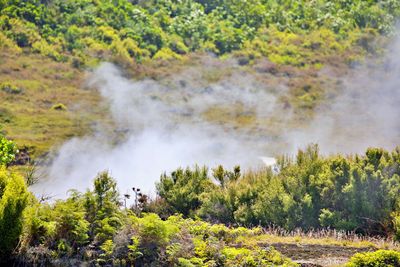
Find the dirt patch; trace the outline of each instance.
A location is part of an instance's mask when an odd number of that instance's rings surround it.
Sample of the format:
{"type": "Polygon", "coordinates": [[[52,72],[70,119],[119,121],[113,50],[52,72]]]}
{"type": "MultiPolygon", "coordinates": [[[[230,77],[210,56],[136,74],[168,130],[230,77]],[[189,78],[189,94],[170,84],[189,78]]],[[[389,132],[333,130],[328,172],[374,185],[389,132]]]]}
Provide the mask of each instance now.
{"type": "Polygon", "coordinates": [[[301,264],[301,266],[309,267],[314,266],[335,266],[343,264],[347,262],[350,257],[356,253],[363,252],[374,251],[377,249],[370,247],[366,247],[360,248],[329,245],[309,244],[297,244],[277,243],[268,245],[273,247],[284,255],[301,264]]]}
{"type": "Polygon", "coordinates": [[[322,266],[317,264],[311,263],[301,263],[301,267],[319,267],[322,266]]]}

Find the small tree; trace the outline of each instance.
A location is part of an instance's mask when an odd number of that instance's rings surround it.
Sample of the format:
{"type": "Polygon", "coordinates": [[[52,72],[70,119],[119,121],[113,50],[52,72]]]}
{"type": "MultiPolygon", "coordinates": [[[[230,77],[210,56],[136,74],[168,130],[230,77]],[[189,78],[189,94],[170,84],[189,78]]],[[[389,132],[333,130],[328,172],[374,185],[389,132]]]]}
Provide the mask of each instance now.
{"type": "Polygon", "coordinates": [[[108,172],[103,172],[98,174],[94,181],[94,191],[88,191],[85,195],[85,202],[86,216],[91,225],[90,228],[90,235],[96,239],[100,243],[111,237],[118,230],[122,223],[121,220],[121,213],[119,209],[119,195],[116,182],[109,174],[108,172]]]}
{"type": "Polygon", "coordinates": [[[189,216],[201,206],[200,195],[216,187],[211,181],[208,175],[208,171],[206,167],[201,168],[197,166],[192,170],[189,168],[185,169],[177,169],[176,171],[172,172],[170,176],[163,174],[160,179],[160,182],[156,184],[157,191],[158,195],[164,199],[172,208],[176,212],[182,213],[185,216],[189,216]]]}

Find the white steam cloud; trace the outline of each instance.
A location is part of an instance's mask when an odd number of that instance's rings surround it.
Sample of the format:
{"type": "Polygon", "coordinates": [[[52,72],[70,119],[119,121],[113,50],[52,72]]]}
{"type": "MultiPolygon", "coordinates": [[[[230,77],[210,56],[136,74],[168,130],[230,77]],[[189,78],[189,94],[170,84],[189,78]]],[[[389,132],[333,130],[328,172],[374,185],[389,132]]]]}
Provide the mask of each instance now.
{"type": "Polygon", "coordinates": [[[338,97],[319,107],[316,112],[317,114],[314,120],[302,130],[288,132],[286,137],[296,147],[303,147],[311,142],[318,144],[324,153],[362,153],[369,147],[382,147],[391,150],[400,144],[400,41],[398,37],[387,50],[385,58],[380,58],[378,64],[374,63],[377,59],[369,61],[364,65],[355,69],[349,77],[345,77],[342,91],[338,97]]]}
{"type": "Polygon", "coordinates": [[[188,88],[184,86],[172,89],[150,80],[140,81],[132,81],[123,77],[120,71],[113,64],[103,63],[91,76],[89,84],[97,88],[110,107],[112,117],[117,128],[117,136],[110,135],[106,128],[98,131],[92,136],[71,139],[63,145],[48,170],[49,179],[34,186],[33,190],[40,194],[49,193],[58,197],[63,197],[68,189],[75,188],[82,189],[90,187],[92,180],[100,170],[109,170],[117,180],[122,193],[134,186],[149,191],[154,190],[154,184],[163,172],[168,172],[180,167],[199,165],[215,166],[219,164],[230,167],[238,164],[246,168],[262,162],[259,158],[262,152],[259,139],[224,124],[207,122],[203,114],[213,107],[230,107],[235,104],[243,107],[241,112],[252,114],[260,118],[268,116],[269,112],[274,109],[276,99],[274,95],[264,90],[256,90],[255,82],[245,78],[243,84],[234,84],[228,80],[203,88],[188,88]],[[116,138],[118,143],[114,144],[116,138]]]}
{"type": "Polygon", "coordinates": [[[167,86],[152,80],[134,81],[126,79],[114,65],[106,63],[93,72],[89,81],[90,86],[97,88],[108,103],[116,131],[110,133],[110,129],[98,129],[93,136],[71,139],[62,146],[48,169],[48,179],[34,186],[33,190],[39,194],[46,193],[58,197],[64,197],[68,189],[74,188],[82,190],[91,186],[92,180],[100,170],[109,170],[117,180],[122,193],[133,186],[141,188],[146,192],[154,191],[154,183],[158,180],[161,173],[171,171],[179,167],[192,166],[196,164],[213,167],[219,164],[229,167],[239,164],[243,168],[259,166],[268,156],[285,153],[292,153],[310,143],[318,143],[324,153],[342,152],[346,153],[363,152],[367,147],[376,146],[391,149],[400,144],[400,41],[398,39],[388,50],[388,56],[382,59],[381,64],[363,66],[353,70],[349,76],[341,78],[344,82],[340,93],[316,109],[314,119],[294,130],[289,122],[293,110],[285,108],[279,100],[281,96],[288,93],[283,84],[277,91],[275,82],[270,85],[261,82],[250,74],[236,73],[226,76],[222,81],[209,85],[195,83],[196,69],[190,69],[183,73],[176,74],[174,78],[184,80],[177,86],[167,86]],[[226,122],[217,116],[246,117],[253,118],[252,127],[244,127],[226,122]],[[206,119],[207,113],[217,108],[229,110],[228,114],[215,112],[216,119],[206,119]],[[284,126],[279,129],[269,129],[268,121],[273,118],[284,126]]]}

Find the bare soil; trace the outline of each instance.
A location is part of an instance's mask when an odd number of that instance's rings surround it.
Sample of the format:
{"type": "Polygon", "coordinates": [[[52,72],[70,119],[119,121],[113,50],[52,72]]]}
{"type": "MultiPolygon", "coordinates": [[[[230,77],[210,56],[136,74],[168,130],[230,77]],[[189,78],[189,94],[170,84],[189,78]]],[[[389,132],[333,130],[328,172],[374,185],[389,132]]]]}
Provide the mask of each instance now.
{"type": "Polygon", "coordinates": [[[308,244],[295,244],[279,243],[269,244],[284,255],[290,258],[296,262],[301,263],[301,266],[307,267],[328,266],[340,266],[346,263],[352,255],[353,256],[355,253],[373,251],[377,249],[373,248],[367,248],[369,247],[360,248],[340,246],[330,245],[308,244]]]}

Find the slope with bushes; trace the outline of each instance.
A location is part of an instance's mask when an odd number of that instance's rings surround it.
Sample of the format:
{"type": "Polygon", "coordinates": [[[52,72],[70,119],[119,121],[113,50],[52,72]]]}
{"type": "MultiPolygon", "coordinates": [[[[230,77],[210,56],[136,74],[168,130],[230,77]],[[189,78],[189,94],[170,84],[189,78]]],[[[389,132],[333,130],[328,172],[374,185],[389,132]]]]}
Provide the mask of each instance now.
{"type": "MultiPolygon", "coordinates": [[[[242,175],[239,167],[227,172],[221,165],[212,171],[215,180],[211,180],[206,168],[180,169],[169,175],[162,175],[157,187],[160,198],[152,199],[140,194],[139,205],[128,209],[123,207],[115,180],[106,172],[100,173],[94,180],[93,189],[82,192],[71,190],[68,198],[50,203],[40,201],[28,192],[24,179],[4,166],[9,160],[4,161],[0,171],[0,231],[2,235],[0,261],[27,264],[75,266],[84,263],[103,265],[117,265],[208,266],[298,266],[277,251],[293,256],[288,249],[292,243],[296,245],[299,254],[301,247],[313,246],[314,250],[323,249],[366,251],[389,247],[387,243],[358,239],[356,235],[352,239],[340,232],[332,236],[317,232],[303,235],[264,230],[260,226],[272,224],[286,228],[299,227],[304,230],[329,226],[339,229],[372,235],[377,234],[398,236],[396,193],[398,189],[398,150],[390,153],[380,149],[369,149],[365,156],[321,158],[315,146],[311,146],[305,151],[299,151],[295,161],[281,157],[278,174],[269,169],[242,175]],[[228,227],[227,224],[254,226],[259,219],[257,228],[228,227]],[[294,201],[301,194],[306,201],[294,201]],[[213,223],[199,220],[196,214],[213,223]],[[383,206],[379,209],[371,209],[378,204],[383,206]],[[315,206],[317,198],[319,206],[315,206]]],[[[375,254],[356,255],[350,261],[349,266],[376,266],[370,264],[386,264],[395,260],[396,253],[382,251],[375,254]]],[[[15,154],[12,143],[3,138],[0,146],[4,159],[12,159],[15,154]]]]}
{"type": "MultiPolygon", "coordinates": [[[[301,1],[277,0],[219,1],[199,0],[176,1],[168,0],[135,1],[121,0],[0,0],[0,132],[21,145],[19,150],[30,155],[22,164],[47,154],[52,147],[74,136],[83,135],[102,123],[112,127],[106,106],[102,104],[97,93],[89,88],[82,89],[86,70],[95,67],[102,61],[111,61],[124,68],[126,75],[139,79],[150,78],[169,84],[177,72],[191,66],[197,66],[203,80],[211,84],[221,79],[233,69],[250,74],[274,88],[281,83],[288,86],[288,93],[279,99],[284,106],[293,107],[295,125],[313,116],[315,106],[341,86],[339,77],[369,57],[379,55],[394,32],[394,23],[400,12],[400,2],[396,0],[366,1],[335,0],[301,1]],[[212,54],[221,64],[211,70],[201,64],[212,54]],[[329,78],[319,71],[326,67],[330,74],[329,78]],[[227,62],[232,66],[216,71],[227,62]]],[[[23,178],[5,166],[16,163],[21,156],[14,143],[0,136],[0,260],[26,264],[75,266],[82,263],[104,265],[233,266],[297,266],[271,246],[288,240],[280,236],[264,234],[260,227],[274,226],[289,231],[299,228],[305,231],[329,228],[362,235],[381,236],[398,240],[400,235],[400,210],[398,196],[400,189],[400,152],[398,148],[391,152],[376,148],[368,149],[364,155],[322,157],[317,146],[310,146],[295,157],[281,157],[276,167],[244,172],[238,167],[228,171],[221,165],[210,171],[205,167],[179,169],[169,174],[163,174],[157,184],[158,197],[154,199],[142,198],[140,208],[122,209],[116,182],[106,173],[101,173],[94,179],[94,188],[85,192],[71,191],[69,198],[48,203],[37,199],[29,193],[23,178]]],[[[398,266],[398,252],[379,251],[372,253],[354,255],[348,266],[398,266]]],[[[251,128],[251,117],[246,121],[230,118],[225,110],[208,110],[204,115],[207,120],[251,128]]],[[[267,126],[276,124],[266,121],[267,126]]]]}
{"type": "Polygon", "coordinates": [[[325,157],[320,155],[316,145],[311,145],[305,150],[300,150],[295,158],[287,157],[279,158],[275,171],[269,168],[241,173],[239,166],[231,171],[220,166],[212,170],[212,176],[206,168],[180,169],[168,175],[162,175],[157,185],[157,192],[167,207],[165,210],[191,216],[197,215],[207,220],[229,224],[275,226],[291,230],[296,228],[307,229],[316,229],[325,227],[371,235],[387,235],[399,238],[399,202],[398,195],[400,188],[399,149],[389,152],[382,149],[369,148],[364,155],[345,156],[341,155],[325,157]]]}
{"type": "MultiPolygon", "coordinates": [[[[161,220],[159,216],[153,213],[142,213],[137,209],[122,209],[115,181],[105,172],[99,174],[94,180],[94,188],[85,192],[71,191],[70,197],[65,200],[58,200],[51,204],[40,202],[27,191],[27,187],[22,177],[13,173],[3,165],[0,169],[0,233],[2,237],[0,244],[0,262],[17,263],[21,264],[74,266],[85,263],[103,266],[125,266],[129,265],[150,266],[272,266],[297,266],[272,248],[266,249],[255,246],[241,246],[239,239],[260,235],[260,229],[230,228],[223,225],[213,225],[198,220],[186,219],[179,215],[171,216],[166,220],[161,220]]],[[[6,141],[0,144],[0,149],[10,146],[6,141]]],[[[8,154],[11,159],[14,155],[11,150],[8,154]]]]}
{"type": "MultiPolygon", "coordinates": [[[[201,58],[207,58],[206,53],[219,56],[222,65],[226,65],[223,59],[232,58],[248,73],[262,79],[272,87],[284,83],[289,89],[289,96],[282,97],[283,105],[295,107],[296,125],[313,114],[315,106],[325,100],[325,96],[336,91],[340,81],[337,77],[349,71],[367,57],[381,53],[382,48],[394,31],[394,21],[400,12],[399,1],[299,1],[294,5],[289,1],[233,1],[229,0],[213,1],[127,1],[76,1],[2,0],[0,4],[0,72],[0,131],[15,141],[35,158],[46,155],[52,146],[57,145],[73,136],[78,136],[89,132],[93,125],[107,121],[106,108],[100,105],[99,96],[93,90],[80,90],[84,83],[84,70],[95,66],[103,60],[112,61],[123,67],[127,74],[135,78],[153,78],[168,83],[172,80],[171,76],[178,71],[194,65],[202,66],[201,58]],[[335,75],[332,79],[318,73],[324,66],[335,75]]],[[[209,74],[204,66],[198,68],[211,83],[230,73],[231,65],[225,70],[209,74]]],[[[216,110],[206,113],[207,119],[224,118],[225,110],[216,110]]]]}
{"type": "MultiPolygon", "coordinates": [[[[265,55],[275,62],[298,65],[305,64],[303,57],[309,58],[314,51],[330,54],[334,54],[347,50],[355,41],[364,42],[359,36],[366,32],[373,32],[387,34],[392,32],[395,19],[400,13],[400,4],[395,0],[375,1],[299,1],[294,4],[290,1],[264,1],[260,0],[244,1],[223,0],[219,1],[171,1],[167,0],[137,1],[120,0],[116,1],[90,1],[62,0],[41,1],[37,0],[21,1],[17,0],[9,1],[3,0],[0,4],[0,27],[2,31],[0,38],[3,46],[14,46],[18,49],[27,48],[31,51],[47,56],[57,61],[71,61],[75,66],[90,65],[100,59],[115,57],[121,60],[145,60],[149,58],[172,59],[193,51],[208,51],[220,55],[239,50],[251,57],[265,55]],[[304,35],[311,35],[311,38],[303,38],[304,35]],[[299,47],[307,48],[303,52],[299,47]]],[[[366,49],[371,48],[364,43],[366,49]]]]}

